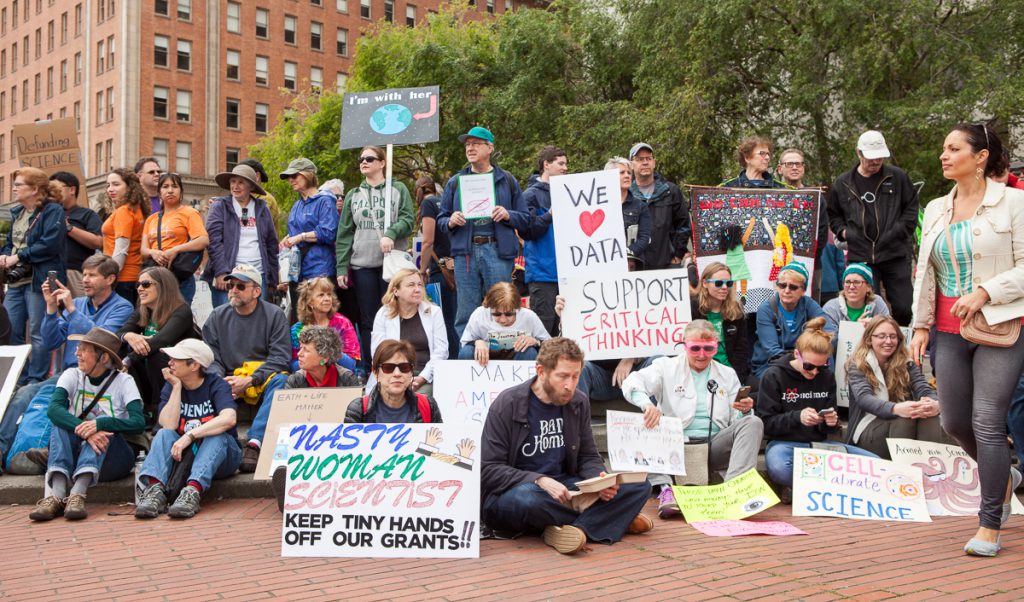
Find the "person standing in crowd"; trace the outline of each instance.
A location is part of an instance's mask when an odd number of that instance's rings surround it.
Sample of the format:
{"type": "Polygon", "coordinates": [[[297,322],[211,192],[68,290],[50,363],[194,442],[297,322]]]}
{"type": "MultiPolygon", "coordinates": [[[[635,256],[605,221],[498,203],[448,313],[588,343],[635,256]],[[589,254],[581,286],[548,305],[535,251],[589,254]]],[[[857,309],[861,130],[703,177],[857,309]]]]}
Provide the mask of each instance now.
{"type": "Polygon", "coordinates": [[[425,282],[438,285],[440,292],[441,309],[446,327],[449,347],[448,357],[456,357],[458,353],[458,337],[455,332],[455,319],[457,304],[457,292],[454,271],[454,261],[451,255],[451,244],[449,235],[437,227],[437,218],[440,212],[440,196],[436,195],[437,187],[433,179],[428,176],[421,176],[416,183],[415,197],[420,209],[420,220],[422,243],[420,270],[425,282]]]}
{"type": "Polygon", "coordinates": [[[835,180],[828,193],[827,208],[830,226],[837,239],[847,243],[847,261],[867,264],[884,291],[893,316],[902,327],[909,325],[911,317],[912,284],[910,263],[916,227],[919,204],[917,192],[906,172],[894,166],[883,163],[891,155],[883,136],[879,131],[869,130],[860,136],[857,146],[858,164],[835,180]]]}
{"type": "Polygon", "coordinates": [[[196,209],[182,204],[183,188],[181,176],[171,172],[160,175],[158,183],[161,199],[161,209],[155,214],[151,214],[144,223],[140,250],[144,262],[161,266],[171,271],[180,283],[180,292],[190,306],[196,290],[195,275],[204,251],[209,245],[209,238],[201,215],[196,209]],[[183,254],[195,257],[184,268],[176,265],[174,260],[183,254]]]}
{"type": "Polygon", "coordinates": [[[11,210],[11,226],[6,237],[6,243],[0,251],[0,269],[6,270],[7,292],[3,304],[8,313],[12,328],[10,341],[12,345],[25,345],[27,329],[32,349],[30,360],[18,381],[21,385],[39,382],[47,378],[50,366],[50,355],[45,348],[40,330],[45,308],[41,287],[50,272],[54,272],[59,280],[66,281],[64,257],[66,253],[66,230],[61,185],[50,182],[44,171],[31,167],[25,167],[15,170],[13,180],[14,198],[17,203],[11,210]]]}
{"type": "Polygon", "coordinates": [[[149,215],[158,212],[161,208],[161,196],[159,190],[159,178],[163,172],[157,159],[151,156],[147,156],[139,159],[136,163],[133,170],[150,202],[149,215]]]}
{"type": "Polygon", "coordinates": [[[633,182],[629,192],[633,197],[647,203],[652,226],[650,243],[646,250],[643,267],[648,270],[656,270],[680,265],[687,252],[691,231],[689,203],[683,196],[678,186],[657,173],[653,147],[646,143],[638,142],[630,149],[629,156],[632,166],[633,182]]]}
{"type": "MultiPolygon", "coordinates": [[[[788,148],[779,155],[778,172],[785,186],[794,189],[802,189],[807,187],[803,181],[806,165],[804,154],[802,150],[795,148],[788,148]]],[[[820,284],[824,275],[821,270],[823,254],[828,244],[829,225],[827,209],[824,196],[819,196],[817,239],[815,253],[814,275],[812,289],[812,297],[819,299],[820,284]]]]}
{"type": "Polygon", "coordinates": [[[72,297],[84,296],[82,268],[83,262],[102,248],[102,221],[93,209],[78,204],[80,182],[76,176],[66,171],[59,171],[49,177],[50,181],[57,181],[64,185],[62,203],[65,211],[66,243],[66,255],[65,259],[67,279],[67,287],[71,292],[72,297]]]}
{"type": "MultiPolygon", "coordinates": [[[[339,312],[354,324],[359,323],[359,311],[358,300],[354,288],[344,289],[338,286],[335,280],[335,294],[340,304],[339,312]]],[[[343,182],[338,179],[332,179],[320,185],[320,191],[333,195],[336,200],[335,206],[336,206],[339,218],[345,203],[345,187],[343,182]]],[[[279,287],[282,291],[286,290],[286,287],[279,287]]]]}
{"type": "Polygon", "coordinates": [[[524,240],[525,281],[529,290],[530,308],[537,314],[550,336],[557,331],[558,318],[554,310],[555,298],[558,292],[558,279],[551,205],[550,177],[568,174],[567,158],[565,151],[555,146],[546,146],[540,150],[538,158],[538,176],[531,176],[528,187],[522,194],[531,218],[529,226],[518,232],[524,240]]]}
{"type": "Polygon", "coordinates": [[[343,350],[338,357],[340,364],[350,370],[354,370],[360,358],[360,349],[356,329],[348,319],[337,312],[339,304],[335,294],[334,283],[327,278],[317,277],[306,281],[300,285],[297,311],[298,321],[291,327],[292,357],[291,369],[297,370],[301,331],[312,326],[328,326],[335,330],[343,342],[343,350]]]}
{"type": "Polygon", "coordinates": [[[838,333],[840,321],[849,321],[865,323],[877,316],[890,316],[889,309],[882,298],[876,295],[873,290],[873,274],[869,266],[862,263],[852,263],[846,267],[843,276],[843,289],[837,297],[827,302],[823,308],[824,313],[827,323],[827,329],[831,332],[838,333]]]}
{"type": "Polygon", "coordinates": [[[739,188],[787,188],[786,184],[774,178],[769,169],[773,148],[772,142],[762,136],[751,136],[742,140],[737,149],[736,156],[741,169],[739,175],[723,182],[719,186],[739,188]]]}
{"type": "Polygon", "coordinates": [[[228,297],[226,284],[228,276],[235,265],[242,264],[253,266],[258,273],[265,274],[267,287],[276,286],[279,279],[279,241],[274,221],[266,201],[254,194],[264,195],[265,191],[259,183],[257,174],[250,166],[239,164],[230,171],[217,174],[216,181],[221,188],[229,191],[230,195],[213,198],[208,209],[205,228],[211,241],[216,241],[208,249],[208,259],[202,278],[210,285],[212,305],[216,308],[226,303],[228,297]]]}
{"type": "Polygon", "coordinates": [[[536,313],[530,309],[522,307],[521,299],[515,286],[508,282],[496,284],[488,290],[480,307],[472,313],[462,337],[459,359],[473,359],[485,367],[490,359],[528,361],[536,358],[537,351],[542,342],[550,337],[536,313]]]}
{"type": "Polygon", "coordinates": [[[301,265],[299,272],[299,282],[315,277],[321,276],[334,279],[335,271],[335,250],[337,227],[336,201],[333,194],[321,193],[318,188],[317,168],[313,162],[303,157],[290,162],[287,169],[280,173],[280,178],[288,181],[294,191],[299,194],[299,199],[293,204],[288,221],[288,235],[281,243],[282,248],[298,247],[300,251],[301,265]]]}
{"type": "Polygon", "coordinates": [[[376,146],[366,146],[360,151],[359,168],[365,179],[358,187],[349,191],[336,225],[338,234],[335,259],[338,284],[343,290],[353,286],[359,304],[361,349],[364,370],[368,365],[372,353],[370,344],[374,318],[381,307],[382,300],[389,283],[383,279],[383,265],[386,257],[394,250],[404,251],[409,248],[409,238],[414,228],[414,213],[411,197],[404,183],[391,178],[391,199],[385,198],[387,182],[385,177],[386,155],[384,150],[376,146]]]}
{"type": "Polygon", "coordinates": [[[795,189],[799,189],[804,188],[803,178],[805,174],[805,158],[802,150],[795,148],[788,148],[779,155],[778,172],[782,179],[783,184],[787,187],[795,189]]]}
{"type": "Polygon", "coordinates": [[[627,249],[627,259],[629,271],[640,271],[644,269],[646,252],[651,240],[651,233],[653,228],[648,204],[638,199],[631,194],[631,186],[633,178],[632,164],[625,158],[616,156],[608,160],[604,166],[604,170],[619,170],[620,198],[624,224],[627,249]]]}
{"type": "Polygon", "coordinates": [[[510,282],[520,246],[516,233],[529,227],[530,217],[518,182],[513,175],[492,162],[495,138],[487,128],[476,126],[459,137],[470,165],[453,176],[445,186],[437,222],[439,228],[450,235],[458,295],[458,305],[454,330],[461,337],[472,313],[480,304],[486,291],[499,282],[510,282]],[[467,220],[463,212],[460,177],[479,174],[493,174],[494,208],[490,218],[467,220]]]}
{"type": "Polygon", "coordinates": [[[718,347],[714,357],[715,361],[734,370],[741,384],[756,384],[756,379],[750,379],[750,348],[747,333],[746,315],[735,291],[735,282],[729,269],[724,263],[712,262],[705,267],[695,296],[691,297],[691,316],[694,320],[703,319],[712,324],[718,334],[718,347]]]}
{"type": "Polygon", "coordinates": [[[762,378],[771,363],[793,349],[807,322],[818,317],[824,318],[824,311],[814,300],[805,295],[808,278],[807,268],[798,262],[791,262],[781,269],[777,278],[777,292],[762,303],[756,313],[756,337],[751,360],[751,367],[757,378],[762,378]]]}
{"type": "Polygon", "coordinates": [[[123,168],[116,168],[107,177],[106,196],[114,208],[103,224],[103,253],[116,261],[120,268],[116,290],[120,296],[134,304],[137,299],[136,286],[142,262],[141,251],[141,243],[144,221],[149,216],[150,205],[136,174],[123,168]]]}
{"type": "Polygon", "coordinates": [[[212,480],[227,478],[236,472],[241,461],[236,429],[237,407],[229,387],[223,380],[206,372],[213,361],[213,351],[199,339],[189,338],[161,351],[169,358],[162,375],[166,383],[162,388],[158,422],[161,428],[156,434],[137,477],[145,486],[135,511],[135,518],[155,518],[165,511],[173,518],[192,518],[200,509],[200,496],[210,487],[212,480]],[[174,468],[190,447],[194,454],[186,484],[169,507],[166,486],[174,468]]]}
{"type": "Polygon", "coordinates": [[[294,373],[290,374],[283,385],[283,389],[354,387],[361,387],[362,383],[358,376],[349,369],[339,365],[343,354],[340,336],[334,328],[316,325],[304,328],[298,336],[299,346],[297,366],[294,373]]]}
{"type": "Polygon", "coordinates": [[[142,433],[144,426],[141,400],[134,380],[122,371],[123,365],[118,355],[120,342],[114,333],[96,326],[84,335],[71,335],[68,339],[79,343],[76,352],[78,366],[64,371],[58,380],[47,413],[53,424],[49,445],[48,464],[44,480],[44,496],[28,516],[33,521],[48,521],[62,515],[69,520],[81,520],[87,517],[86,494],[88,488],[100,482],[119,480],[131,474],[135,455],[123,435],[142,433]]]}
{"type": "Polygon", "coordinates": [[[1001,548],[1000,528],[1009,519],[1011,490],[1021,481],[1016,470],[1011,478],[1005,437],[1008,408],[1024,362],[1024,338],[1020,337],[1007,348],[970,342],[961,333],[979,311],[993,325],[1024,318],[1024,193],[990,179],[1006,169],[1002,140],[984,124],[959,124],[946,137],[940,159],[944,177],[956,182],[951,192],[926,206],[914,291],[914,331],[910,356],[918,365],[926,352],[930,326],[936,326],[934,364],[943,427],[977,463],[981,488],[980,528],[963,549],[968,555],[995,556],[1001,548]]]}

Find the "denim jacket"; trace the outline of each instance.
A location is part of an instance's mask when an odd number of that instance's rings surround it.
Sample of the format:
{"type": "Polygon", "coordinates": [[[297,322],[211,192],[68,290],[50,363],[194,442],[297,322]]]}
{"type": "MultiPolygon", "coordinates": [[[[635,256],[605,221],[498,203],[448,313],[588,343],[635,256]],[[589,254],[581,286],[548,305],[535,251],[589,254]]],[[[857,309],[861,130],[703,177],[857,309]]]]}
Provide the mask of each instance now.
{"type": "MultiPolygon", "coordinates": [[[[40,209],[33,212],[30,218],[30,224],[39,217],[27,234],[26,246],[17,253],[20,263],[32,265],[31,291],[41,294],[41,286],[49,271],[57,271],[56,278],[61,282],[67,282],[65,267],[66,239],[65,212],[61,203],[51,200],[40,209]]],[[[10,255],[13,249],[13,228],[7,232],[6,243],[0,251],[1,255],[10,255]]],[[[11,224],[17,220],[25,208],[19,204],[11,209],[11,224]]]]}

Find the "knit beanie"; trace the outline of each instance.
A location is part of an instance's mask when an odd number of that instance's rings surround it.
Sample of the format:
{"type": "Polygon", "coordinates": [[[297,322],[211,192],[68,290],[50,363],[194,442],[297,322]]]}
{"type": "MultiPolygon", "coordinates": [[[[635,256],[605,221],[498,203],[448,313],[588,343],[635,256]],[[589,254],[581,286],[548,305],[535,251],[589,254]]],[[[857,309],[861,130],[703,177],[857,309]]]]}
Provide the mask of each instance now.
{"type": "Polygon", "coordinates": [[[863,263],[851,263],[846,268],[843,274],[844,281],[849,274],[857,275],[863,278],[868,284],[868,285],[873,287],[873,273],[870,267],[863,263]]]}

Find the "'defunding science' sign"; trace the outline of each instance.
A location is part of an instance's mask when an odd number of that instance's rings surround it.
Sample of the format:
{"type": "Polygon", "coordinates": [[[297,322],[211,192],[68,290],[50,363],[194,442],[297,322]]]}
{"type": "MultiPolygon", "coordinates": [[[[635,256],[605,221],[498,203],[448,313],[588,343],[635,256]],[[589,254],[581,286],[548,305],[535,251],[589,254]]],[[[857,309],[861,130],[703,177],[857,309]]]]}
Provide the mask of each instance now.
{"type": "Polygon", "coordinates": [[[282,556],[479,558],[480,467],[479,463],[480,425],[465,424],[303,424],[291,426],[282,536],[282,556]]]}
{"type": "Polygon", "coordinates": [[[568,278],[585,276],[596,273],[626,273],[628,269],[626,254],[625,231],[621,205],[618,169],[551,177],[550,183],[553,227],[555,235],[557,269],[560,282],[565,283],[568,278]]]}

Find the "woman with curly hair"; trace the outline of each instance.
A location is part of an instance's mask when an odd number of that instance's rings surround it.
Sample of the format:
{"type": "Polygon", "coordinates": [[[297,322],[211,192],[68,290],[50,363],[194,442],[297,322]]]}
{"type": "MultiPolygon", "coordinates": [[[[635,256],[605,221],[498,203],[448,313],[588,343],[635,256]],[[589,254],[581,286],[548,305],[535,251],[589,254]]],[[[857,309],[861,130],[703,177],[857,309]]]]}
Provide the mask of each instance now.
{"type": "Polygon", "coordinates": [[[299,287],[297,310],[298,322],[291,327],[291,337],[293,353],[291,370],[298,370],[301,335],[305,328],[313,326],[326,326],[336,330],[344,347],[338,358],[340,365],[350,370],[354,370],[360,358],[360,348],[357,334],[350,320],[338,312],[339,303],[336,297],[333,283],[326,277],[317,277],[303,282],[299,287]]]}
{"type": "Polygon", "coordinates": [[[114,259],[121,268],[115,289],[119,295],[134,304],[137,300],[136,288],[135,284],[139,277],[142,261],[141,249],[143,225],[150,212],[150,202],[136,174],[125,168],[116,168],[107,177],[106,196],[113,209],[102,226],[104,254],[114,259]]]}
{"type": "Polygon", "coordinates": [[[338,365],[343,354],[341,350],[341,340],[336,330],[329,326],[312,325],[305,328],[298,337],[300,346],[296,371],[287,377],[284,389],[332,387],[362,387],[361,381],[351,370],[338,365]]]}

